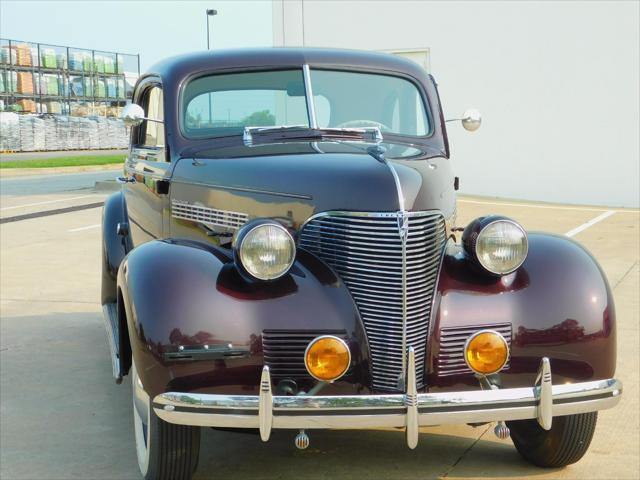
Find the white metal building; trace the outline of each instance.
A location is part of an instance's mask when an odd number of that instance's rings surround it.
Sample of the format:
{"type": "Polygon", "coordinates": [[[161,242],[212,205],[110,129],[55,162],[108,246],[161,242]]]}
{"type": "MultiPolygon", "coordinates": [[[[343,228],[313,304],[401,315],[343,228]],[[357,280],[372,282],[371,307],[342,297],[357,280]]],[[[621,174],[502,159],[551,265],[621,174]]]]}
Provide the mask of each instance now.
{"type": "Polygon", "coordinates": [[[273,46],[318,46],[392,51],[415,59],[437,77],[446,117],[459,117],[467,107],[475,107],[483,113],[483,127],[475,133],[466,132],[459,124],[449,124],[449,135],[455,169],[461,177],[461,193],[519,199],[639,208],[640,118],[640,3],[579,1],[555,2],[466,2],[273,0],[272,5],[273,46]]]}

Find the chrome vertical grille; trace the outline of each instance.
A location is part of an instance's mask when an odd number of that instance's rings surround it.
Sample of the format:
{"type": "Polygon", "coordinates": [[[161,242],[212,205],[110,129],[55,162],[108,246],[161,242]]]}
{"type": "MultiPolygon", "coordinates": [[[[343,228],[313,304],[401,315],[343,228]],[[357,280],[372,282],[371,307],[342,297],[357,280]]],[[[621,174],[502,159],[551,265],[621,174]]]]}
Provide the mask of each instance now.
{"type": "Polygon", "coordinates": [[[445,240],[445,225],[443,216],[437,212],[405,212],[383,213],[351,212],[327,212],[311,219],[304,227],[300,236],[299,245],[317,255],[334,268],[348,287],[359,309],[368,338],[372,360],[373,389],[388,391],[404,391],[404,378],[406,350],[411,345],[415,350],[418,389],[424,386],[424,367],[431,306],[436,279],[445,240]],[[402,240],[403,226],[407,227],[406,243],[402,240]]]}

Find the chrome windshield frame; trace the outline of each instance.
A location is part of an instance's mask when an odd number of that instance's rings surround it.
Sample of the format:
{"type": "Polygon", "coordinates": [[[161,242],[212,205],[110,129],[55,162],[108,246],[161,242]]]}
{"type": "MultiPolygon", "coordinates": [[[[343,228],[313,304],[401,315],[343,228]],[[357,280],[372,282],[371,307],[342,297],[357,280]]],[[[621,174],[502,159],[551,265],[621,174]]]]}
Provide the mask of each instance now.
{"type": "Polygon", "coordinates": [[[304,63],[303,66],[303,75],[305,90],[305,94],[307,105],[307,111],[309,119],[309,124],[311,129],[317,129],[318,127],[312,88],[310,72],[310,68],[308,64],[304,63]]]}

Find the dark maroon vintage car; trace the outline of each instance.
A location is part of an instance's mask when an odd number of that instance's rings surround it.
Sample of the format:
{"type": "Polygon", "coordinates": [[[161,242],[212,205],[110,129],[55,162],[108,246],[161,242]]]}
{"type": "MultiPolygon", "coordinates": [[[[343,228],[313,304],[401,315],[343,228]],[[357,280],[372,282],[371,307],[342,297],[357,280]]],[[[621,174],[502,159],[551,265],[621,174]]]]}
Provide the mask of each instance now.
{"type": "MultiPolygon", "coordinates": [[[[510,435],[518,451],[535,465],[559,467],[575,462],[585,454],[593,435],[598,411],[616,405],[623,387],[614,377],[616,357],[615,314],[610,288],[598,264],[584,248],[566,237],[525,231],[514,220],[498,216],[480,217],[462,229],[455,225],[457,180],[452,170],[444,119],[435,81],[416,64],[387,54],[321,49],[266,49],[195,53],[162,61],[141,77],[123,117],[131,128],[131,146],[121,179],[122,190],[108,198],[104,206],[102,300],[116,382],[129,373],[132,379],[135,438],[140,470],[145,478],[191,478],[198,460],[201,427],[255,431],[267,442],[273,429],[292,429],[297,448],[307,448],[310,429],[395,427],[405,430],[408,448],[416,448],[421,425],[498,423],[494,432],[503,439],[510,435]]],[[[480,114],[468,110],[461,122],[469,131],[480,127],[480,114]]]]}

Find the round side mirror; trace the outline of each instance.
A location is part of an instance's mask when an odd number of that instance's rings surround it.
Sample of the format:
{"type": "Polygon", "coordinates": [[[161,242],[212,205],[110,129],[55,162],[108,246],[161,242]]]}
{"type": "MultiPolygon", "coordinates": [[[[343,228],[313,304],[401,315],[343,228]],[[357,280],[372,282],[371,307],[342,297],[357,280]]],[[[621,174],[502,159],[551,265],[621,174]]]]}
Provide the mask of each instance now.
{"type": "Polygon", "coordinates": [[[469,109],[465,111],[461,120],[462,126],[468,131],[475,131],[480,128],[481,124],[481,115],[479,111],[475,109],[469,109]]]}
{"type": "Polygon", "coordinates": [[[144,111],[142,107],[134,103],[130,103],[123,108],[121,115],[121,117],[126,127],[127,126],[132,127],[140,125],[144,120],[144,111]]]}

